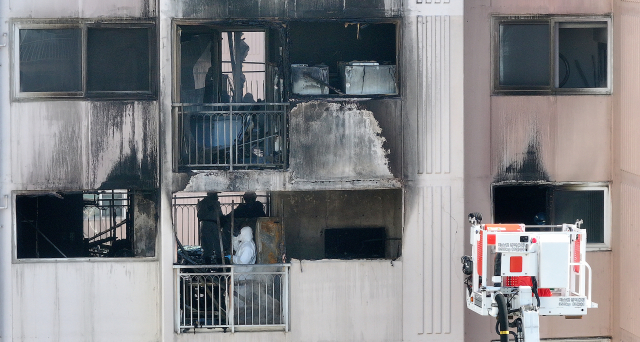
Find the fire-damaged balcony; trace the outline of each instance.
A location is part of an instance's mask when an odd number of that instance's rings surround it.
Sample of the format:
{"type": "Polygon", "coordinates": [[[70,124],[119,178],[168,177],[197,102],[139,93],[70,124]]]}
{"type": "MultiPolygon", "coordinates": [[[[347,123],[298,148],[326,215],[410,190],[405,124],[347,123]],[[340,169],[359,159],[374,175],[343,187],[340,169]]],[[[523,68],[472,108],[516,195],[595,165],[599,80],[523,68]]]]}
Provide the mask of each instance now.
{"type": "Polygon", "coordinates": [[[271,216],[271,197],[264,193],[245,192],[242,196],[238,193],[208,193],[206,197],[185,193],[173,196],[173,217],[177,249],[175,270],[175,332],[198,331],[204,329],[216,331],[257,330],[289,330],[289,264],[284,264],[284,231],[282,219],[271,216]],[[246,230],[250,231],[248,240],[239,241],[247,236],[246,230]],[[250,255],[254,258],[245,259],[245,255],[250,255]]]}
{"type": "Polygon", "coordinates": [[[287,104],[281,103],[218,103],[214,104],[180,104],[174,105],[174,119],[177,139],[176,146],[180,146],[176,157],[178,168],[185,169],[202,169],[223,168],[231,170],[239,168],[247,169],[252,168],[266,168],[281,169],[286,168],[287,144],[287,104]]]}
{"type": "Polygon", "coordinates": [[[174,265],[176,284],[175,320],[178,332],[185,332],[191,329],[206,328],[233,332],[237,329],[242,330],[289,330],[288,298],[289,274],[289,264],[272,264],[247,266],[241,265],[211,266],[198,266],[174,265]]]}

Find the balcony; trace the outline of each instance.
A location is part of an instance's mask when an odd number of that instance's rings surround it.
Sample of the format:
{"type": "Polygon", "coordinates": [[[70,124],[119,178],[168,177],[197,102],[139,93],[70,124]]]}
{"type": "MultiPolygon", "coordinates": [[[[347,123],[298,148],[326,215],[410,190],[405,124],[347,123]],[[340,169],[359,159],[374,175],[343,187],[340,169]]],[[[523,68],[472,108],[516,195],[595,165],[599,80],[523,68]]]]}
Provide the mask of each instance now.
{"type": "Polygon", "coordinates": [[[216,103],[214,104],[174,104],[173,109],[174,134],[176,150],[174,154],[175,162],[179,170],[208,169],[285,169],[287,158],[287,103],[216,103]]]}
{"type": "Polygon", "coordinates": [[[175,319],[176,331],[180,333],[198,329],[218,330],[222,332],[244,330],[274,330],[289,331],[289,264],[266,264],[262,265],[175,265],[175,319]]]}

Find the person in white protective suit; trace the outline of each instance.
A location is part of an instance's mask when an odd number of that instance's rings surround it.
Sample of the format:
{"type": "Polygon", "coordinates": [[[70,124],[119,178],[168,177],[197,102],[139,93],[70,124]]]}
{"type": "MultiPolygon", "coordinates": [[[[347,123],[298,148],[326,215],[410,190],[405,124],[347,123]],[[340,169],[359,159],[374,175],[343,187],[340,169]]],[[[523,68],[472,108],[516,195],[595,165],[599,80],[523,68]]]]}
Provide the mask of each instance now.
{"type": "Polygon", "coordinates": [[[235,253],[233,257],[233,264],[255,264],[256,260],[256,246],[253,239],[252,229],[247,226],[242,228],[238,236],[233,238],[233,245],[235,253]]]}

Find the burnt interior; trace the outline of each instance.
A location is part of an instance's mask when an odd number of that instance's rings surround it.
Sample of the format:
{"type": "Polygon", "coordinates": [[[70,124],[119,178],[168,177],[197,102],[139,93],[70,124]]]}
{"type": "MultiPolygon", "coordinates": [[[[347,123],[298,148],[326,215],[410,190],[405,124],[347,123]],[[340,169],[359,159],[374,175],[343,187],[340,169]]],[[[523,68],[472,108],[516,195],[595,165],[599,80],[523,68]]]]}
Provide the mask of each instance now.
{"type": "Polygon", "coordinates": [[[18,259],[31,258],[113,257],[138,257],[155,256],[156,216],[155,196],[150,192],[118,190],[55,192],[44,194],[25,194],[16,196],[16,217],[17,255],[18,259]]]}
{"type": "Polygon", "coordinates": [[[291,64],[306,64],[310,66],[324,65],[329,67],[329,85],[331,85],[330,94],[337,94],[336,89],[342,89],[341,84],[338,63],[355,61],[368,62],[376,62],[382,65],[396,65],[396,23],[388,23],[329,21],[324,22],[294,21],[289,24],[289,58],[291,64]]]}
{"type": "MultiPolygon", "coordinates": [[[[233,235],[238,236],[240,227],[247,226],[252,228],[256,245],[261,246],[258,250],[257,263],[267,263],[287,261],[294,259],[316,260],[323,259],[395,259],[401,255],[402,229],[402,192],[398,189],[380,190],[314,191],[276,192],[258,192],[257,199],[263,206],[266,216],[260,224],[270,227],[267,231],[259,227],[256,219],[249,221],[236,217],[232,218],[232,213],[243,201],[243,193],[223,192],[217,194],[223,216],[220,217],[225,253],[228,252],[226,244],[230,242],[223,238],[233,225],[233,235]],[[278,257],[269,261],[261,255],[260,249],[273,251],[278,257]]],[[[207,194],[182,192],[174,194],[173,205],[174,221],[178,243],[177,259],[180,264],[200,264],[205,262],[202,258],[200,223],[198,219],[197,205],[207,194]]]]}
{"type": "Polygon", "coordinates": [[[572,224],[579,220],[583,220],[582,228],[587,229],[587,238],[589,243],[604,243],[605,217],[605,193],[603,189],[585,188],[573,186],[549,184],[521,184],[493,186],[494,223],[522,223],[526,225],[559,225],[565,223],[572,224]]]}

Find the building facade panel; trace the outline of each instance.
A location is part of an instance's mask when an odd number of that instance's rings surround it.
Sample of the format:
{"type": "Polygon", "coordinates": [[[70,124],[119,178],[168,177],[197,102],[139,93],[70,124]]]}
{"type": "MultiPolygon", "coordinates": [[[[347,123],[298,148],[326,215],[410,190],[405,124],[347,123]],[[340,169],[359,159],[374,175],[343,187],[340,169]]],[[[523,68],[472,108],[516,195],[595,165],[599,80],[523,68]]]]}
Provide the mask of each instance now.
{"type": "Polygon", "coordinates": [[[134,262],[91,262],[56,261],[52,262],[22,263],[12,265],[12,286],[13,341],[36,341],[45,339],[71,341],[111,341],[115,339],[126,341],[156,341],[160,339],[159,314],[160,310],[157,263],[152,261],[134,262]]]}

